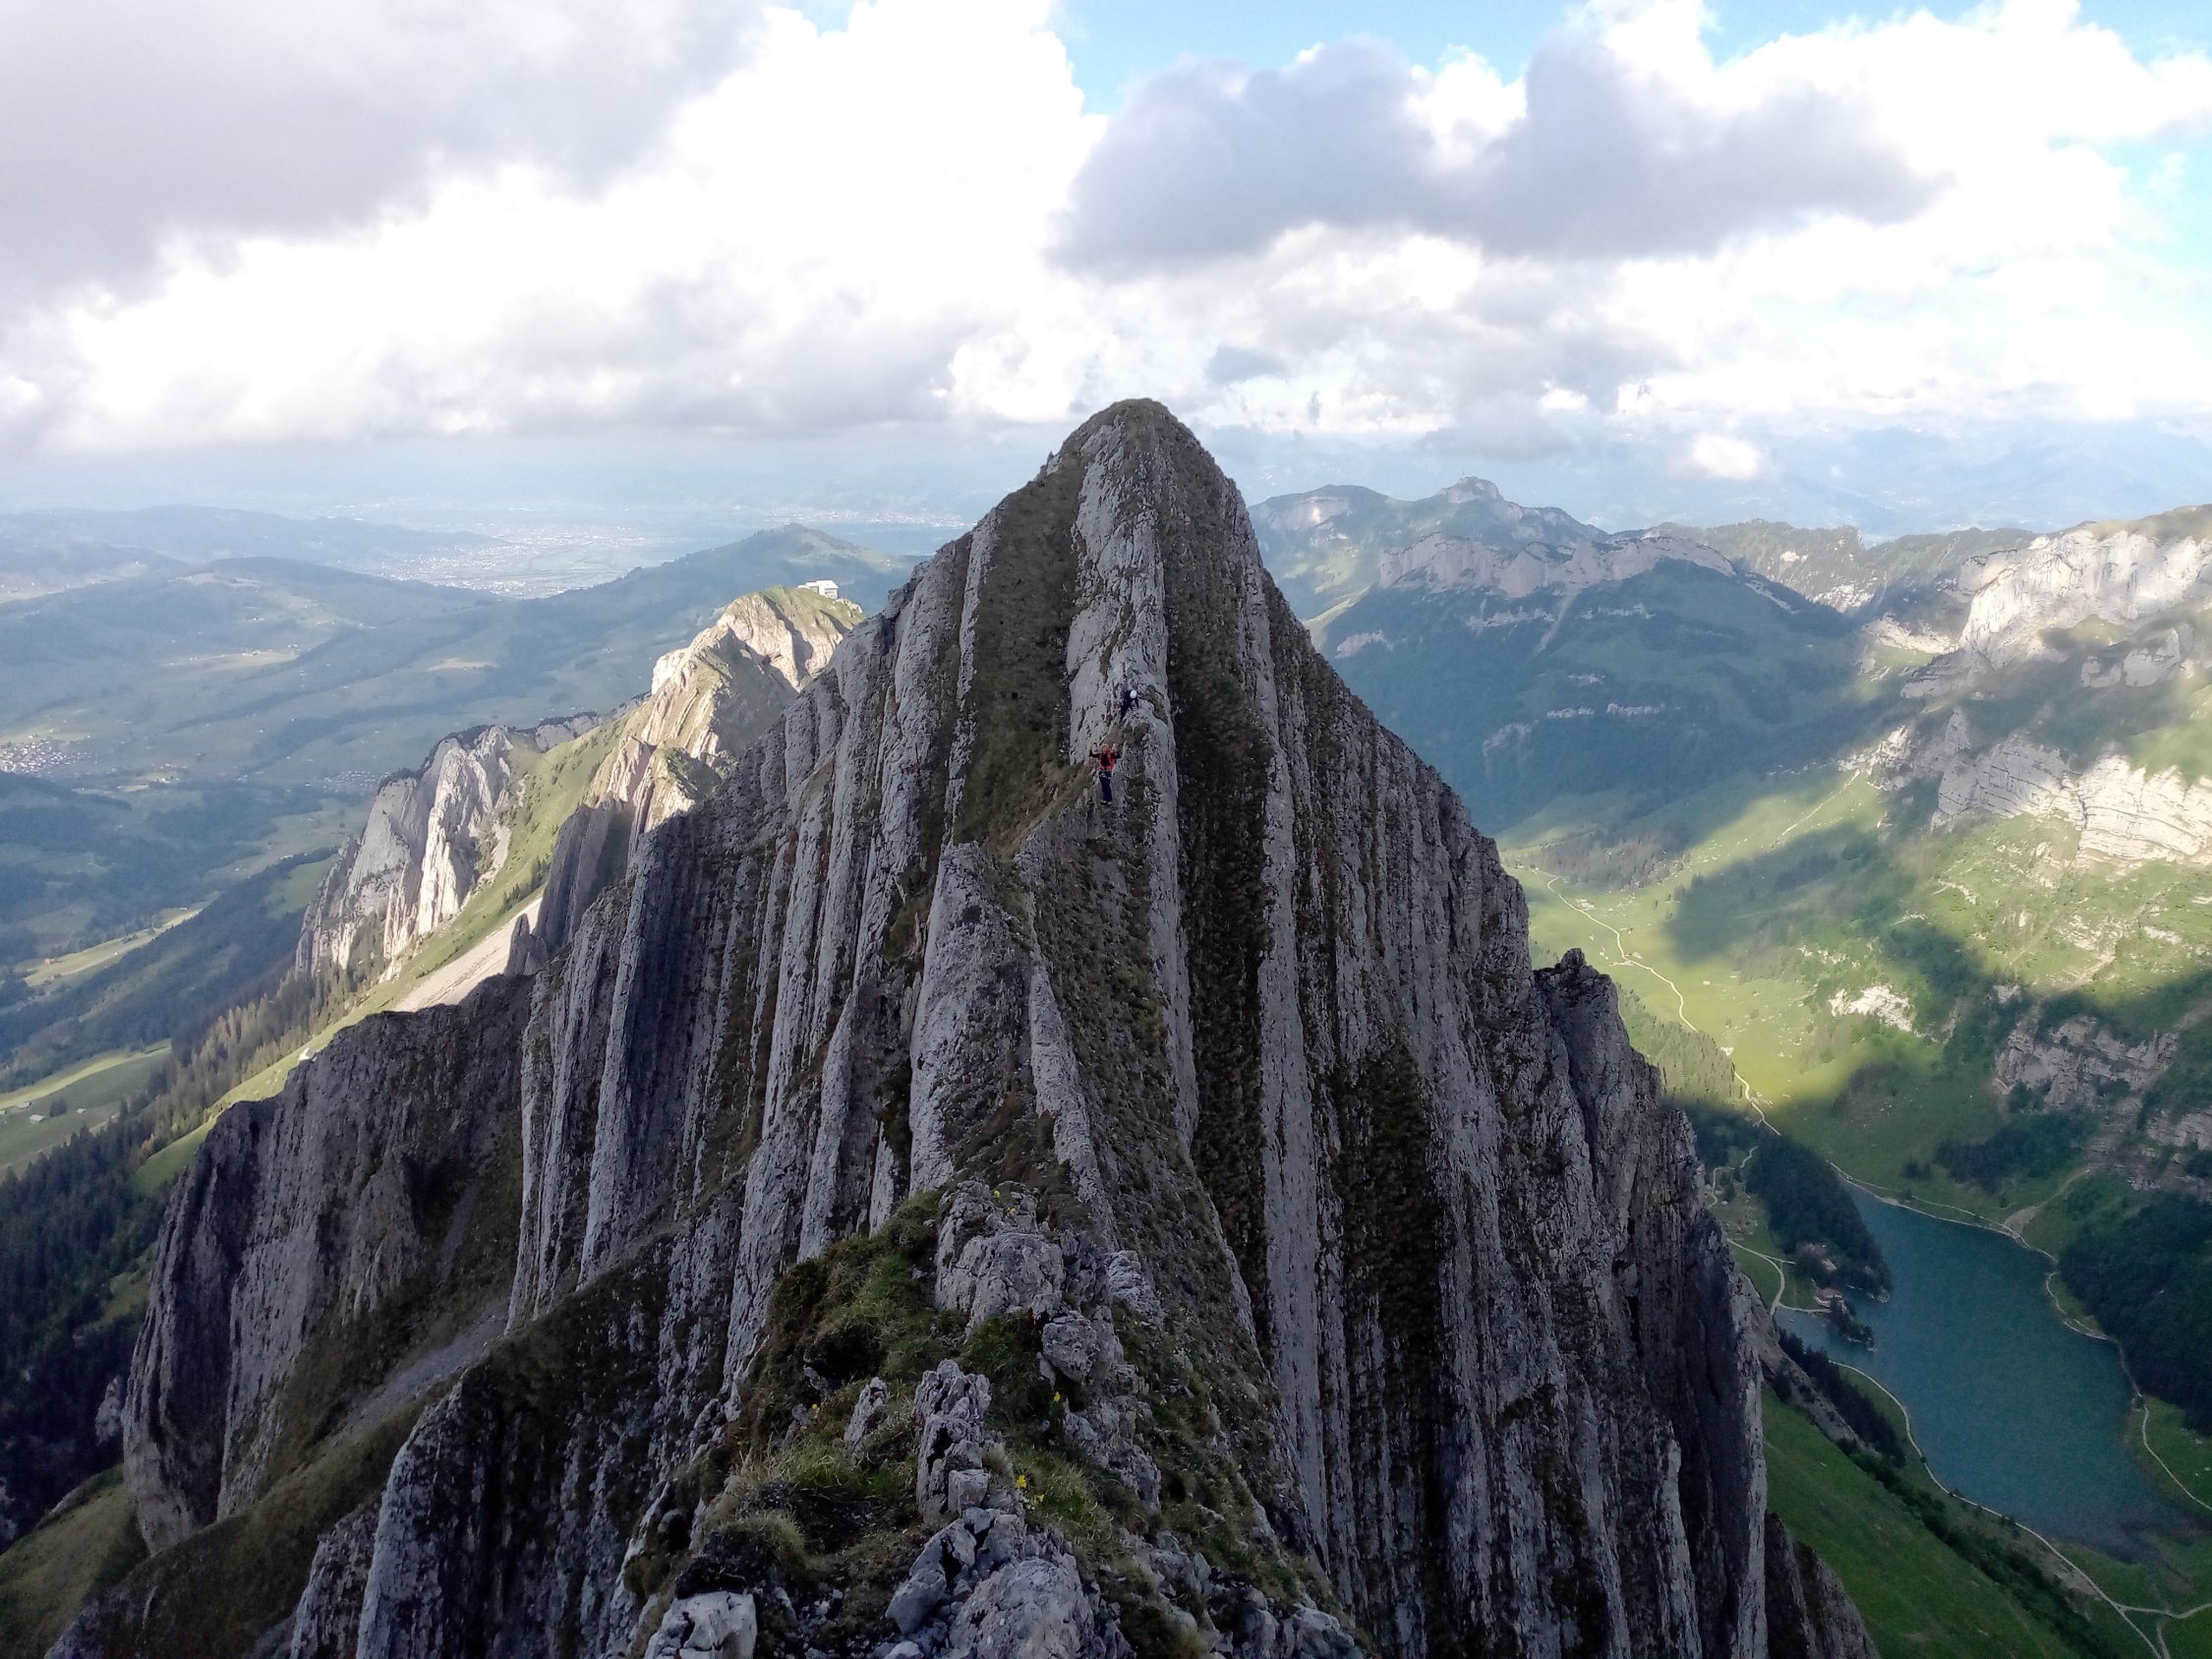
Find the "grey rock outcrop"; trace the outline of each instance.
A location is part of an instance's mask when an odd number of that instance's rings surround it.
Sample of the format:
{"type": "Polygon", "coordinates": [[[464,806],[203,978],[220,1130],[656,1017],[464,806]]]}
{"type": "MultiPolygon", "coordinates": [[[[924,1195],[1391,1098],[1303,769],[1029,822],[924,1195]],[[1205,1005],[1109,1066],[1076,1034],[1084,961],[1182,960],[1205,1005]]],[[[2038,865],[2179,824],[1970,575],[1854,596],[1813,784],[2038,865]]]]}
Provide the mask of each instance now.
{"type": "Polygon", "coordinates": [[[947,1659],[1018,1659],[1023,1655],[1051,1654],[1073,1659],[1127,1659],[1132,1652],[1096,1584],[1087,1580],[1063,1535],[1029,1519],[1022,1493],[992,1466],[1004,1462],[1004,1443],[986,1423],[990,1394],[987,1381],[947,1362],[920,1381],[913,1408],[921,1439],[917,1496],[924,1521],[942,1519],[892,1595],[887,1612],[899,1634],[947,1659]]]}
{"type": "MultiPolygon", "coordinates": [[[[503,1291],[512,1259],[498,1248],[512,1195],[498,1191],[500,1164],[513,1168],[520,1042],[529,1000],[524,982],[500,978],[458,1007],[374,1018],[339,1036],[274,1098],[238,1104],[218,1119],[172,1198],[152,1262],[153,1294],[141,1332],[122,1420],[126,1475],[144,1535],[157,1549],[251,1504],[323,1427],[323,1417],[350,1394],[365,1393],[423,1339],[442,1338],[434,1313],[457,1295],[455,1328],[503,1291]]],[[[437,1380],[435,1366],[418,1375],[419,1389],[437,1380]]]]}
{"type": "Polygon", "coordinates": [[[373,1504],[357,1510],[326,1531],[319,1542],[300,1600],[294,1612],[285,1659],[352,1659],[375,1538],[377,1511],[373,1504]]]}
{"type": "Polygon", "coordinates": [[[1880,1659],[1857,1611],[1832,1572],[1812,1550],[1790,1538],[1778,1518],[1769,1513],[1766,1524],[1768,1623],[1775,1635],[1770,1648],[1772,1659],[1880,1659]]]}
{"type": "Polygon", "coordinates": [[[2125,650],[2109,656],[2084,658],[2079,671],[2079,681],[2085,688],[2102,689],[2123,686],[2138,689],[2154,685],[2189,672],[2196,666],[2196,631],[2185,622],[2160,630],[2147,630],[2125,650]]]}
{"type": "Polygon", "coordinates": [[[597,721],[590,715],[520,732],[501,726],[483,727],[440,740],[420,769],[388,776],[378,787],[360,836],[343,851],[323,882],[303,925],[296,965],[309,975],[346,968],[367,957],[388,970],[396,969],[413,945],[455,917],[477,884],[498,871],[507,852],[506,802],[517,774],[517,747],[548,748],[597,721]]]}
{"type": "Polygon", "coordinates": [[[120,1374],[111,1380],[103,1391],[94,1418],[94,1438],[97,1445],[105,1447],[119,1444],[122,1433],[124,1392],[128,1377],[120,1374]]]}
{"type": "Polygon", "coordinates": [[[644,837],[668,818],[689,810],[717,787],[742,745],[761,733],[826,664],[836,645],[862,618],[858,606],[809,590],[781,588],[741,597],[687,645],[663,656],[654,667],[650,693],[623,718],[610,754],[598,766],[577,808],[556,835],[534,937],[540,951],[557,950],[570,937],[588,905],[624,874],[644,837]]]}
{"type": "Polygon", "coordinates": [[[2058,535],[2037,537],[2021,550],[1972,559],[1961,569],[1956,583],[1970,600],[1958,646],[1981,663],[2016,661],[2037,651],[2044,631],[2094,620],[2128,627],[2212,598],[2212,543],[2200,510],[2128,525],[2086,525],[2058,535]]]}
{"type": "MultiPolygon", "coordinates": [[[[394,1264],[363,1256],[327,1192],[373,1193],[371,1174],[330,1178],[293,1145],[354,1069],[386,1064],[389,1090],[347,1089],[355,1133],[410,1139],[378,1114],[420,1069],[518,1067],[521,1162],[505,1337],[422,1411],[382,1482],[354,1652],[365,1659],[632,1650],[694,1595],[772,1583],[655,1578],[647,1559],[695,1551],[720,1485],[682,1496],[736,1433],[798,1433],[756,1423],[807,1272],[944,1189],[933,1251],[913,1268],[949,1331],[1023,1333],[1080,1428],[1065,1438],[1141,1496],[1156,1396],[1193,1387],[1184,1352],[1217,1397],[1193,1428],[1253,1551],[1306,1561],[1318,1600],[1249,1595],[1152,1539],[1233,1653],[1341,1655],[1354,1622],[1393,1654],[1847,1654],[1846,1612],[1767,1519],[1753,1297],[1702,1204],[1690,1135],[1622,1031],[1611,985],[1578,957],[1533,972],[1524,897],[1443,782],[1345,690],[1267,580],[1237,491],[1164,409],[1112,408],[857,629],[706,800],[643,835],[533,982],[526,1033],[504,979],[465,1009],[375,1023],[313,1062],[282,1104],[220,1127],[171,1206],[133,1392],[132,1483],[163,1543],[246,1500],[271,1462],[266,1434],[231,1400],[265,1396],[339,1319],[296,1310],[341,1290],[371,1313],[432,1232],[399,1216],[394,1264]],[[312,1226],[337,1224],[340,1249],[300,1261],[305,1292],[262,1272],[312,1226]],[[1084,757],[1110,740],[1123,751],[1113,805],[1101,801],[1084,757]]],[[[937,1530],[901,1586],[906,1618],[950,1654],[1122,1654],[1127,1641],[1083,1559],[1010,1486],[990,1382],[948,1360],[914,1387],[912,1513],[937,1530]]]]}
{"type": "Polygon", "coordinates": [[[997,1438],[986,1426],[992,1396],[988,1378],[964,1373],[950,1359],[922,1379],[915,1392],[913,1412],[918,1432],[915,1496],[916,1509],[924,1522],[938,1522],[979,1503],[987,1482],[983,1452],[997,1438]],[[961,1476],[974,1475],[972,1485],[961,1476]]]}
{"type": "Polygon", "coordinates": [[[890,1402],[891,1391],[885,1380],[879,1376],[871,1379],[863,1388],[850,1412],[842,1441],[848,1455],[857,1455],[869,1437],[882,1421],[890,1402]]]}
{"type": "Polygon", "coordinates": [[[1130,1654],[1128,1645],[1101,1616],[1095,1596],[1087,1593],[1071,1557],[1036,1557],[1011,1564],[991,1575],[963,1604],[943,1651],[947,1659],[1024,1659],[1049,1654],[1058,1659],[1113,1659],[1130,1654]]]}
{"type": "Polygon", "coordinates": [[[753,1596],[732,1591],[713,1591],[681,1600],[670,1608],[645,1648],[646,1659],[752,1659],[758,1636],[758,1617],[753,1596]]]}
{"type": "Polygon", "coordinates": [[[2077,1014],[2043,1031],[2039,1014],[2031,1010],[2005,1038],[1993,1063],[1993,1085],[2002,1092],[2021,1087],[2047,1107],[2064,1110],[2104,1111],[2133,1119],[2142,1106],[2142,1094],[2158,1082],[2172,1064],[2180,1039],[2175,1030],[2132,1042],[2107,1029],[2090,1014],[2077,1014]]]}

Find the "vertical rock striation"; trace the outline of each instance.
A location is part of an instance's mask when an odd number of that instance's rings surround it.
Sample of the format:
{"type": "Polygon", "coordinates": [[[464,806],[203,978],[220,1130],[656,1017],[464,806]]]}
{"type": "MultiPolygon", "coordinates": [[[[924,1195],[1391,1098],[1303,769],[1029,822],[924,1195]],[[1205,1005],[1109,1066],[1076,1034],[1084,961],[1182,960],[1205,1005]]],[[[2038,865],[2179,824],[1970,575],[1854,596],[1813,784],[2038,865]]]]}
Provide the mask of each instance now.
{"type": "Polygon", "coordinates": [[[528,773],[522,761],[596,727],[598,716],[580,715],[522,731],[492,725],[441,739],[419,771],[393,774],[378,787],[361,835],[341,852],[304,920],[296,965],[301,973],[317,975],[372,962],[393,972],[414,945],[456,916],[478,884],[498,872],[507,853],[512,791],[528,773]]]}
{"type": "Polygon", "coordinates": [[[519,1050],[529,1002],[522,982],[497,979],[459,1007],[374,1018],[337,1037],[272,1099],[238,1104],[217,1121],[173,1196],[153,1257],[154,1295],[142,1328],[122,1414],[126,1474],[146,1541],[158,1549],[252,1504],[341,1412],[411,1356],[434,1361],[416,1368],[415,1391],[437,1378],[436,1350],[473,1329],[492,1334],[481,1315],[503,1300],[511,1244],[519,1050]]]}
{"type": "Polygon", "coordinates": [[[620,877],[645,835],[671,816],[690,809],[715,789],[742,746],[767,727],[827,662],[836,645],[862,618],[856,605],[802,589],[779,588],[739,598],[686,646],[664,655],[654,666],[651,691],[642,704],[624,716],[611,752],[595,771],[579,806],[562,824],[555,841],[536,928],[536,945],[547,952],[564,945],[592,900],[620,877]]]}
{"type": "MultiPolygon", "coordinates": [[[[1343,688],[1266,578],[1237,491],[1165,410],[1138,402],[1104,412],[853,634],[705,803],[647,834],[537,980],[518,1057],[521,1174],[504,1339],[423,1411],[384,1481],[360,1593],[359,1657],[617,1652],[677,1641],[713,1609],[759,1608],[761,1640],[829,1616],[792,1603],[726,1517],[777,1446],[915,1461],[902,1499],[927,1545],[857,1651],[1001,1652],[1161,1652],[1182,1637],[1250,1655],[1349,1652],[1348,1626],[1390,1654],[1847,1654],[1864,1635],[1839,1591],[1766,1516],[1752,1304],[1700,1202],[1690,1136],[1622,1032],[1609,983],[1576,958],[1533,972],[1523,897],[1448,788],[1343,688]],[[1028,1514],[1019,1437],[1045,1433],[1118,1507],[1101,1544],[1028,1514]],[[949,1359],[916,1382],[862,1382],[925,1339],[970,1355],[1029,1343],[988,1387],[949,1359]],[[881,1311],[926,1295],[907,1338],[861,1349],[836,1284],[881,1311]],[[1085,758],[1108,741],[1123,753],[1109,806],[1085,758]]],[[[182,1409],[180,1356],[218,1318],[259,1323],[222,1284],[266,1208],[323,1202],[309,1164],[229,1193],[237,1130],[204,1152],[168,1223],[134,1396],[133,1486],[167,1537],[221,1511],[241,1432],[225,1411],[182,1409]]],[[[437,1040],[401,1020],[361,1046],[437,1040]]]]}
{"type": "MultiPolygon", "coordinates": [[[[590,900],[620,872],[635,842],[658,823],[696,804],[715,786],[731,753],[770,725],[862,615],[851,603],[803,589],[780,587],[740,597],[686,645],[666,653],[653,666],[651,691],[605,718],[616,723],[606,753],[581,782],[582,810],[567,814],[551,859],[548,896],[536,930],[540,949],[556,946],[590,900]]],[[[492,725],[442,739],[419,771],[394,774],[379,785],[361,835],[341,853],[304,921],[296,967],[310,975],[374,964],[387,976],[398,971],[416,945],[456,917],[471,895],[504,867],[522,805],[542,755],[601,728],[603,717],[583,713],[522,729],[492,725]]]]}

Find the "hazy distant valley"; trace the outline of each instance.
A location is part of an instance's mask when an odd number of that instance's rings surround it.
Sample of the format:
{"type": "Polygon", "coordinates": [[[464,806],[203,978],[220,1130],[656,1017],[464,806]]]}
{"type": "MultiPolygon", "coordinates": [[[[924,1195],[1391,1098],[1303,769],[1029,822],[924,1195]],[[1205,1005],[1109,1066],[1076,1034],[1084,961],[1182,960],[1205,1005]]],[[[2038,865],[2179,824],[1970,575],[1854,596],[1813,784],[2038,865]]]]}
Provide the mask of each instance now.
{"type": "Polygon", "coordinates": [[[217,880],[340,839],[379,777],[416,761],[455,725],[604,711],[637,693],[638,664],[700,625],[737,592],[817,575],[843,580],[864,604],[878,603],[906,562],[793,528],[661,563],[592,586],[527,599],[359,570],[378,547],[462,544],[483,574],[490,548],[376,526],[306,524],[250,516],[247,541],[219,514],[217,529],[142,555],[11,535],[26,520],[0,521],[0,565],[52,590],[0,606],[0,653],[12,666],[0,688],[0,784],[15,853],[0,890],[0,957],[20,964],[83,949],[144,925],[157,913],[204,902],[217,880]]]}

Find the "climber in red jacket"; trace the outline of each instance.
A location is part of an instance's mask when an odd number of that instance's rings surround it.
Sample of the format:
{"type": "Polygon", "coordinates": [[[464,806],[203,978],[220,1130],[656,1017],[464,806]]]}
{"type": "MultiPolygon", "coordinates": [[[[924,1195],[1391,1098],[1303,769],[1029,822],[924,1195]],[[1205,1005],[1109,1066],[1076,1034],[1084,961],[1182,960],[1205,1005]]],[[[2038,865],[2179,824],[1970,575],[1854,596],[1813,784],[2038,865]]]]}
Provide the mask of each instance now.
{"type": "Polygon", "coordinates": [[[1112,775],[1119,756],[1119,751],[1112,743],[1106,743],[1093,752],[1092,758],[1097,762],[1102,800],[1109,805],[1113,800],[1112,775]]]}

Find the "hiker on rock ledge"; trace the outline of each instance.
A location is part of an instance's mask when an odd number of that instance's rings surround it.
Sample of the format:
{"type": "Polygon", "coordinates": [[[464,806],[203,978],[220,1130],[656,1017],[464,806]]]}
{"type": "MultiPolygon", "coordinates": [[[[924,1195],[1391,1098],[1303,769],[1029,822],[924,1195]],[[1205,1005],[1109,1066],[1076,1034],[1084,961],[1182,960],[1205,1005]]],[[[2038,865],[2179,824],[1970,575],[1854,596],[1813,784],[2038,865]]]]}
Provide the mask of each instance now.
{"type": "Polygon", "coordinates": [[[1113,801],[1112,774],[1119,757],[1119,750],[1111,743],[1106,743],[1095,750],[1091,757],[1097,763],[1102,801],[1109,804],[1113,801]]]}

